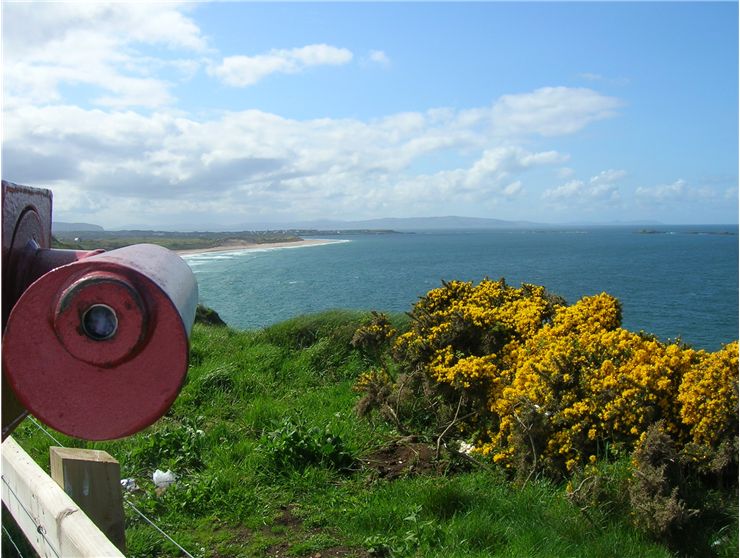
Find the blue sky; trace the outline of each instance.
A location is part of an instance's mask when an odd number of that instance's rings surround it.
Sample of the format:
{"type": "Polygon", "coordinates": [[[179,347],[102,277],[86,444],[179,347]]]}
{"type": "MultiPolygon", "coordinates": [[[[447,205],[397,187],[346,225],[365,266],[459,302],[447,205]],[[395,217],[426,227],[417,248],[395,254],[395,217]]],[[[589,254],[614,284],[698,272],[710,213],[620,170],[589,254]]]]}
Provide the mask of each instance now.
{"type": "Polygon", "coordinates": [[[738,3],[590,3],[231,3],[3,4],[3,179],[54,190],[56,220],[96,222],[108,228],[143,225],[155,228],[221,226],[304,220],[456,215],[557,223],[635,221],[674,223],[738,223],[738,3]]]}

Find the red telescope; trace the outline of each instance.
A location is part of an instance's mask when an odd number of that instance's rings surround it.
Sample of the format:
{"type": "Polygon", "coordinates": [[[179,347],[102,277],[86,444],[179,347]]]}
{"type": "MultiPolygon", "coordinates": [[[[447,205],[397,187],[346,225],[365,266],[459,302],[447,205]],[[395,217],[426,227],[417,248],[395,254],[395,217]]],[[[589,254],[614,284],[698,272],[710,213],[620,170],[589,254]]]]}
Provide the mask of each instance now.
{"type": "Polygon", "coordinates": [[[130,435],[152,424],[169,409],[181,387],[188,367],[189,336],[197,302],[197,283],[188,265],[173,252],[155,245],[141,244],[110,251],[84,252],[50,249],[50,191],[24,188],[3,181],[3,295],[3,439],[20,422],[27,411],[52,428],[75,437],[93,440],[112,439],[130,435]],[[6,209],[15,214],[13,239],[5,239],[6,209]],[[48,198],[48,219],[38,200],[48,198]],[[9,401],[11,413],[4,412],[9,401]]]}

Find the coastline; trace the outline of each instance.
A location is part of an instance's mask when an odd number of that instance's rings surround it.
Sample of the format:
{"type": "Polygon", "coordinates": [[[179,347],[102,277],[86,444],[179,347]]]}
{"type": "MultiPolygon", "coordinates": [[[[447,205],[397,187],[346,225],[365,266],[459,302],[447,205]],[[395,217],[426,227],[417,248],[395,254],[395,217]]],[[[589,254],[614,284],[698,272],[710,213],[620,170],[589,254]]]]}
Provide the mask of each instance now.
{"type": "Polygon", "coordinates": [[[265,243],[242,243],[226,244],[208,248],[180,250],[174,251],[180,256],[189,256],[210,253],[224,253],[255,249],[263,250],[268,249],[287,248],[313,246],[337,243],[342,241],[337,240],[319,239],[303,239],[303,240],[283,242],[265,243]]]}

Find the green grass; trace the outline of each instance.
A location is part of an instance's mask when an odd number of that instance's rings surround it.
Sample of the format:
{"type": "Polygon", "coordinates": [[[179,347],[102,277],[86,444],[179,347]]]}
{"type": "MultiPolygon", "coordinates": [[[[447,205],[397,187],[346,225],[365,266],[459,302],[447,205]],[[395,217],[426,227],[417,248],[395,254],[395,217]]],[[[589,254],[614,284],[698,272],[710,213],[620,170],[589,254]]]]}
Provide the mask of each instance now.
{"type": "MultiPolygon", "coordinates": [[[[134,477],[142,490],[128,498],[196,557],[246,556],[359,556],[644,557],[673,556],[663,545],[650,541],[631,526],[628,515],[603,506],[589,511],[589,519],[566,498],[564,488],[540,479],[518,487],[494,469],[478,470],[456,468],[446,475],[408,475],[387,481],[358,461],[399,435],[383,423],[358,419],[353,411],[358,395],[351,390],[354,380],[369,364],[349,343],[355,328],[371,316],[357,312],[334,311],[312,316],[302,316],[257,332],[242,332],[223,327],[195,325],[191,341],[191,364],[185,387],[167,415],[147,430],[120,441],[89,443],[54,434],[66,445],[106,450],[121,463],[123,477],[134,477]],[[156,496],[151,476],[155,469],[172,469],[180,478],[166,493],[156,496]],[[355,459],[349,467],[340,454],[355,459]]],[[[127,508],[127,555],[140,557],[179,556],[177,550],[127,508]]],[[[29,421],[25,421],[13,436],[48,471],[48,439],[29,421]]],[[[725,538],[718,532],[717,556],[737,554],[736,518],[734,526],[725,527],[725,538]]],[[[404,316],[393,316],[394,324],[404,328],[404,316]]]]}
{"type": "Polygon", "coordinates": [[[55,233],[52,242],[52,248],[87,250],[99,249],[112,250],[131,245],[147,243],[156,244],[172,250],[187,250],[212,248],[233,243],[245,243],[266,244],[302,240],[295,234],[276,231],[248,231],[223,233],[201,232],[170,232],[148,231],[63,231],[55,233]]]}

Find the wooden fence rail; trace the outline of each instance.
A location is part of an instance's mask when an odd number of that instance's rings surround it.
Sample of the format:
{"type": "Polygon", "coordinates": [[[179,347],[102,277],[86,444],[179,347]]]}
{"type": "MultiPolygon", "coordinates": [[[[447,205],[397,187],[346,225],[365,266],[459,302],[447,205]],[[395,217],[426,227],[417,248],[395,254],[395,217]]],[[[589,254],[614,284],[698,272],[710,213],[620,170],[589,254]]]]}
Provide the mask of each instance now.
{"type": "Polygon", "coordinates": [[[12,438],[8,437],[2,444],[2,501],[38,554],[44,558],[88,557],[93,558],[123,557],[124,556],[61,487],[40,468],[12,438]]]}

